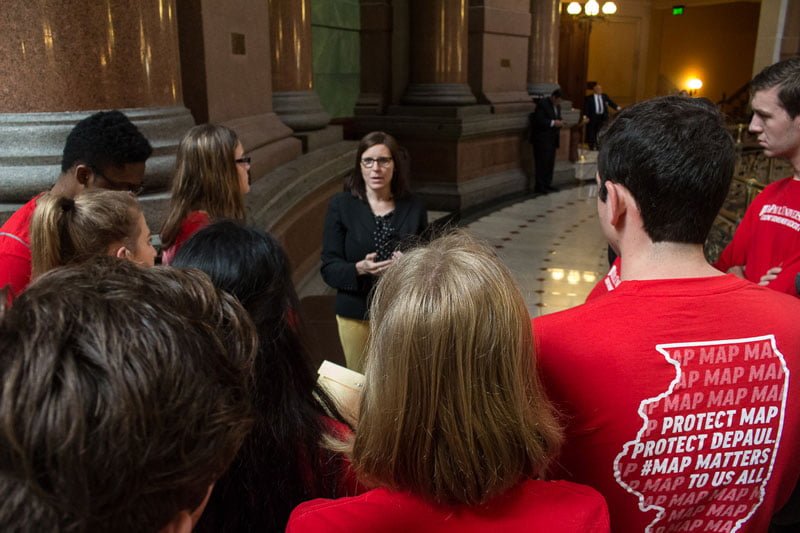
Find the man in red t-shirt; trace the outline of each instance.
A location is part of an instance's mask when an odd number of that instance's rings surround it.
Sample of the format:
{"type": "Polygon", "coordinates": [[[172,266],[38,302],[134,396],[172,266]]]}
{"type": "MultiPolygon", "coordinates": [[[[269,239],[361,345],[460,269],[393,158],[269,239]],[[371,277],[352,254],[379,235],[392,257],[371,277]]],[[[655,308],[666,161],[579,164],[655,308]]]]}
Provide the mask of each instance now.
{"type": "MultiPolygon", "coordinates": [[[[96,113],[78,122],[68,135],[63,152],[61,172],[50,192],[72,198],[85,189],[98,188],[117,190],[128,190],[137,194],[141,191],[146,161],[153,151],[148,141],[123,113],[115,110],[96,113]]],[[[10,298],[14,298],[29,284],[31,273],[31,257],[29,228],[38,195],[18,209],[0,228],[0,289],[8,287],[10,298]]]]}
{"type": "Polygon", "coordinates": [[[797,295],[795,280],[800,269],[800,57],[794,57],[765,68],[751,82],[753,118],[748,129],[757,136],[766,156],[789,160],[793,168],[794,175],[767,186],[748,208],[730,244],[725,248],[715,266],[720,270],[729,272],[779,291],[797,295]]]}
{"type": "Polygon", "coordinates": [[[800,381],[788,377],[800,371],[800,300],[718,271],[705,261],[703,244],[730,185],[735,159],[734,144],[717,109],[708,100],[671,96],[641,102],[622,111],[601,137],[598,164],[598,211],[600,224],[610,244],[626,259],[617,288],[576,308],[534,319],[533,329],[541,376],[566,425],[566,443],[558,462],[566,478],[595,487],[607,498],[613,531],[766,531],[775,512],[785,505],[800,476],[800,381]]]}

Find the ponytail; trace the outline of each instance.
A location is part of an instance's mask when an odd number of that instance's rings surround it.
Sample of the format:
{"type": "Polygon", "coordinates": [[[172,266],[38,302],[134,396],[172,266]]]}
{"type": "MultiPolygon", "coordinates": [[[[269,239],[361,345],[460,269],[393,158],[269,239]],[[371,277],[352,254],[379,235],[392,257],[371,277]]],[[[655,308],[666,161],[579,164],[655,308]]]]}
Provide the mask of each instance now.
{"type": "Polygon", "coordinates": [[[47,193],[39,198],[30,224],[32,267],[32,280],[52,269],[72,262],[81,261],[93,256],[105,255],[112,244],[123,243],[130,248],[134,248],[139,229],[137,222],[142,209],[135,197],[124,191],[97,190],[84,192],[75,199],[47,193]]]}
{"type": "Polygon", "coordinates": [[[69,198],[48,193],[38,199],[30,226],[32,263],[32,278],[36,278],[43,273],[62,264],[62,252],[69,252],[65,248],[70,248],[68,227],[69,221],[75,210],[75,201],[69,198]]]}

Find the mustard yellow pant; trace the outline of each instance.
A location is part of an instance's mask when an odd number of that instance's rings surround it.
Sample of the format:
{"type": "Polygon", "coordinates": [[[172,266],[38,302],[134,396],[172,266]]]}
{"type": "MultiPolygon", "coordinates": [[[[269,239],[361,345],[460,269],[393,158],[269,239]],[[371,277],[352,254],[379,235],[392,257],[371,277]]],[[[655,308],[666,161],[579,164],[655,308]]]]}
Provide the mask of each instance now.
{"type": "Polygon", "coordinates": [[[338,331],[346,362],[348,368],[357,372],[363,373],[363,361],[369,333],[369,322],[355,319],[347,318],[337,315],[336,316],[338,331]]]}

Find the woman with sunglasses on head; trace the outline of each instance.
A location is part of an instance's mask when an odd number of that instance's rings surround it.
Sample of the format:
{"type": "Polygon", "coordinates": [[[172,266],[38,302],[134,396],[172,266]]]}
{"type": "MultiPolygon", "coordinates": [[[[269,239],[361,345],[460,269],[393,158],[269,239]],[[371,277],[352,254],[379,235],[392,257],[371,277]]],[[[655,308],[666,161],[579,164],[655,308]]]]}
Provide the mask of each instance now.
{"type": "Polygon", "coordinates": [[[180,142],[176,159],[176,170],[172,185],[169,211],[161,230],[161,239],[163,251],[163,263],[170,264],[182,244],[193,234],[213,221],[223,218],[245,220],[244,195],[250,191],[249,177],[250,158],[244,156],[244,149],[235,132],[225,126],[209,124],[192,127],[180,142]]]}
{"type": "Polygon", "coordinates": [[[566,481],[546,481],[544,475],[562,443],[562,432],[537,374],[529,313],[515,280],[491,249],[463,233],[456,233],[406,253],[379,280],[371,306],[370,333],[363,393],[357,430],[350,446],[352,465],[360,481],[373,489],[356,496],[331,500],[317,499],[299,505],[291,514],[286,532],[449,532],[456,533],[509,532],[609,533],[608,511],[603,497],[592,488],[566,481]]]}
{"type": "Polygon", "coordinates": [[[348,367],[360,372],[366,340],[369,331],[367,297],[375,282],[401,253],[400,248],[427,229],[427,211],[421,201],[409,192],[407,153],[390,134],[382,132],[371,132],[362,139],[357,151],[354,170],[345,181],[345,190],[332,198],[329,205],[324,228],[321,274],[326,283],[337,290],[336,303],[336,316],[340,339],[348,367]]]}
{"type": "Polygon", "coordinates": [[[50,270],[63,265],[78,263],[93,257],[104,255],[116,256],[149,267],[153,266],[156,252],[150,241],[151,234],[138,201],[134,195],[127,191],[87,190],[74,199],[48,192],[39,198],[30,224],[32,266],[32,279],[50,270]]]}

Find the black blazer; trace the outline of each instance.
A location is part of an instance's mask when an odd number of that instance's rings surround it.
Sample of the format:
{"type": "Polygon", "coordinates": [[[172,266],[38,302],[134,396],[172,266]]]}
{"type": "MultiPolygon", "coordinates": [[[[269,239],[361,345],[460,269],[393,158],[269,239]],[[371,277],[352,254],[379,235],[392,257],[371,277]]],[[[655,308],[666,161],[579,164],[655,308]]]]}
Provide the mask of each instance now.
{"type": "MultiPolygon", "coordinates": [[[[374,234],[376,227],[374,216],[367,201],[354,197],[350,192],[341,192],[334,196],[329,204],[324,226],[321,275],[326,283],[337,290],[335,309],[337,314],[343,317],[364,320],[368,320],[368,309],[367,298],[376,281],[376,277],[369,275],[358,276],[355,264],[368,254],[375,251],[374,234]]],[[[392,237],[396,247],[400,248],[414,240],[412,236],[420,236],[427,227],[427,210],[417,197],[410,195],[395,201],[395,207],[391,225],[394,229],[392,237]]]]}
{"type": "Polygon", "coordinates": [[[548,96],[537,101],[535,109],[533,113],[529,114],[529,140],[532,144],[536,143],[552,145],[555,149],[559,147],[560,133],[560,128],[552,125],[552,121],[561,119],[560,108],[553,105],[552,101],[548,96]]]}
{"type": "Polygon", "coordinates": [[[603,112],[598,114],[595,103],[595,95],[592,94],[585,97],[584,108],[584,114],[589,118],[590,122],[597,123],[605,122],[608,118],[608,112],[609,106],[617,111],[620,107],[604,93],[602,93],[601,97],[603,101],[603,112]]]}

